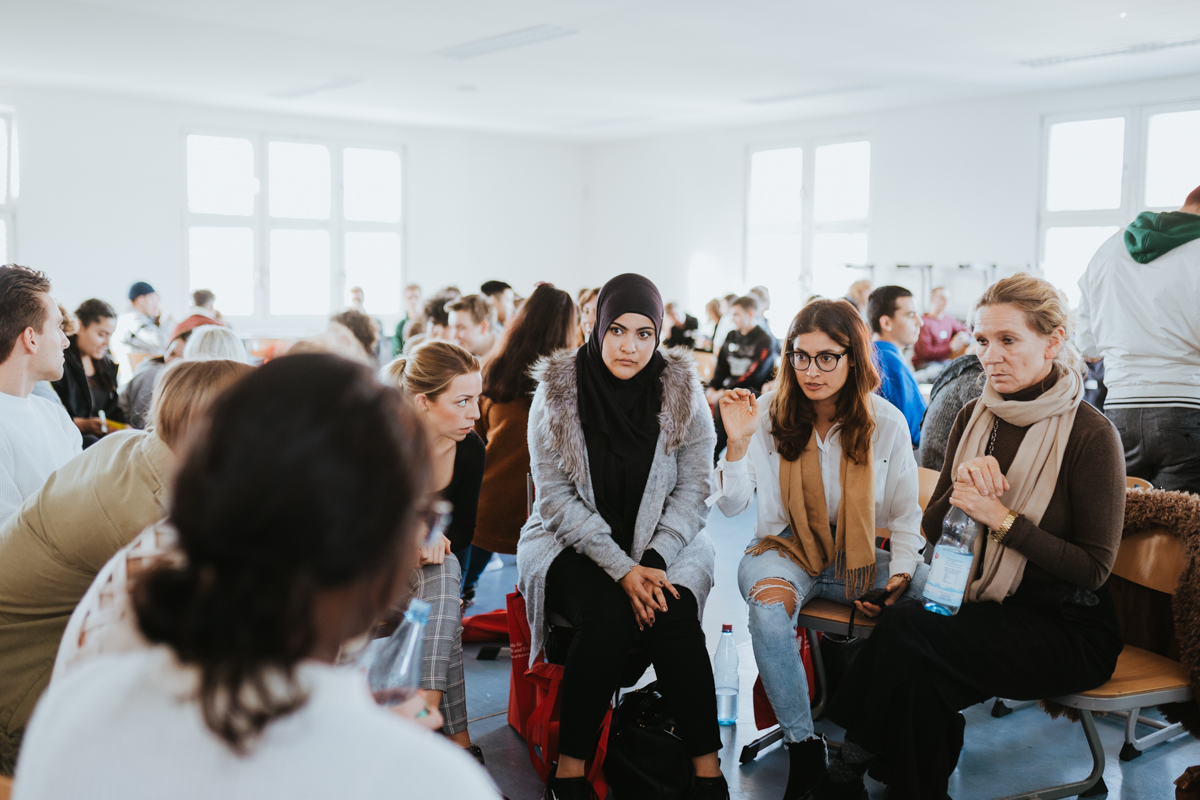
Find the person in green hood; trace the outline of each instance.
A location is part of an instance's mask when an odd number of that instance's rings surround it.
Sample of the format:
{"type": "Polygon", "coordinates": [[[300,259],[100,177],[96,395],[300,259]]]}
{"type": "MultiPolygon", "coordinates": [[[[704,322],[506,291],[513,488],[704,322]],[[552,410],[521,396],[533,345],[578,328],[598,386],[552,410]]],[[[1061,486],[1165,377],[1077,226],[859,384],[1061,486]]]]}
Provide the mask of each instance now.
{"type": "Polygon", "coordinates": [[[1088,359],[1104,358],[1107,389],[1104,411],[1120,432],[1125,451],[1127,474],[1148,480],[1157,488],[1200,493],[1200,189],[1194,189],[1177,212],[1142,212],[1130,225],[1101,245],[1080,280],[1078,345],[1088,359]]]}

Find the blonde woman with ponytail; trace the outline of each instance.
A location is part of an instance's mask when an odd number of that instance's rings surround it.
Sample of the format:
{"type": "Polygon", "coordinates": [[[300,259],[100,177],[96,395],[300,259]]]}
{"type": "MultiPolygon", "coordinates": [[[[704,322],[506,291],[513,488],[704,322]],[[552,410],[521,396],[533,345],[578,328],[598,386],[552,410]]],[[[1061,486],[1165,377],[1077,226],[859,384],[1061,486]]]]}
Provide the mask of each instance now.
{"type": "Polygon", "coordinates": [[[1120,543],[1125,499],[1125,466],[1120,440],[1110,421],[1083,401],[1082,359],[1070,340],[1074,324],[1064,299],[1047,281],[1022,273],[993,284],[976,305],[972,332],[987,379],[982,396],[964,406],[950,435],[941,476],[922,520],[926,538],[935,543],[947,512],[957,507],[982,525],[963,604],[955,616],[940,616],[916,604],[898,605],[884,613],[829,706],[828,718],[847,730],[846,743],[811,796],[818,799],[862,796],[862,775],[877,758],[889,778],[889,797],[943,797],[962,746],[964,723],[960,710],[993,696],[1029,700],[1087,691],[1110,679],[1122,648],[1113,599],[1106,584],[1120,543]]]}
{"type": "Polygon", "coordinates": [[[412,402],[431,442],[429,471],[431,494],[453,504],[453,518],[442,539],[420,549],[419,567],[412,577],[412,593],[433,605],[425,636],[425,657],[422,684],[430,704],[438,706],[445,720],[442,732],[483,764],[481,748],[471,743],[468,731],[462,652],[462,612],[460,600],[462,570],[473,538],[485,458],[485,445],[473,428],[480,416],[479,400],[482,389],[481,364],[475,356],[453,342],[435,340],[419,344],[409,355],[395,359],[380,371],[381,381],[400,390],[412,402]]]}

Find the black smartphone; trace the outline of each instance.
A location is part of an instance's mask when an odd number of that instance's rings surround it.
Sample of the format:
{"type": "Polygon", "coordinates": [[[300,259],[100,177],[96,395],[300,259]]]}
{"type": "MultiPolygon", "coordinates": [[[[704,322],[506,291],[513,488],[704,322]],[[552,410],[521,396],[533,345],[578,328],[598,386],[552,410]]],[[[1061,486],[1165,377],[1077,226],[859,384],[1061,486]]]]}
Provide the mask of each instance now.
{"type": "Polygon", "coordinates": [[[858,598],[859,601],[879,606],[882,606],[889,594],[884,588],[875,588],[858,598]]]}

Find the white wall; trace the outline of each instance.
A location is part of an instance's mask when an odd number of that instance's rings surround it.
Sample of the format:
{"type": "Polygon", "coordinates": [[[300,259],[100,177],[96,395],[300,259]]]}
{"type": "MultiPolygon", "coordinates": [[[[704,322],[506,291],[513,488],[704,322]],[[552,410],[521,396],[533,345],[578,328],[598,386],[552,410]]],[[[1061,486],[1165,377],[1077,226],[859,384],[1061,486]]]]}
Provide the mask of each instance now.
{"type": "Polygon", "coordinates": [[[420,128],[404,128],[188,106],[105,94],[37,88],[0,88],[0,104],[14,108],[20,140],[20,193],[15,220],[17,261],[46,271],[53,279],[56,295],[70,308],[87,297],[98,296],[122,309],[126,289],[134,280],[149,280],[160,291],[167,309],[179,313],[187,307],[183,130],[195,128],[341,138],[405,148],[405,282],[416,281],[430,290],[454,281],[469,292],[486,279],[501,278],[526,291],[548,276],[571,275],[570,285],[581,272],[583,149],[578,146],[517,137],[420,128]]]}
{"type": "MultiPolygon", "coordinates": [[[[864,134],[872,143],[870,260],[877,265],[997,263],[1004,272],[1037,263],[1042,115],[1200,98],[1200,76],[1052,93],[1006,97],[849,117],[704,132],[593,146],[588,152],[585,253],[596,275],[636,270],[654,278],[667,297],[680,299],[743,290],[744,209],[749,148],[864,134]],[[723,276],[698,290],[688,285],[689,267],[696,263],[723,276]]],[[[916,279],[881,268],[877,281],[916,284],[916,279]]],[[[967,286],[983,285],[974,277],[966,277],[967,286]]]]}

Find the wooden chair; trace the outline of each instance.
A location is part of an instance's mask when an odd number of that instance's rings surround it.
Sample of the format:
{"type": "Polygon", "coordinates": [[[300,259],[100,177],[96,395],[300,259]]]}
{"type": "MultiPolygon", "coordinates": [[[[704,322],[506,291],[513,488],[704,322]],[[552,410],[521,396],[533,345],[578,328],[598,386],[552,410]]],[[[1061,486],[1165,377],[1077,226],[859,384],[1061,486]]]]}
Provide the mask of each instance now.
{"type": "MultiPolygon", "coordinates": [[[[1093,758],[1092,772],[1081,781],[1003,798],[1009,800],[1034,796],[1047,800],[1077,795],[1089,797],[1106,793],[1107,789],[1102,778],[1105,760],[1103,745],[1093,718],[1093,711],[1126,716],[1125,742],[1120,755],[1122,760],[1131,760],[1148,748],[1182,734],[1181,724],[1170,725],[1140,716],[1141,709],[1166,703],[1192,701],[1193,693],[1189,671],[1180,663],[1126,644],[1111,680],[1099,687],[1082,693],[1050,698],[1056,703],[1079,711],[1086,739],[1093,758]],[[1158,728],[1154,733],[1137,739],[1135,732],[1138,723],[1158,728]]],[[[1182,541],[1164,528],[1157,527],[1124,537],[1113,570],[1114,574],[1145,587],[1170,594],[1175,593],[1183,566],[1184,550],[1182,541]]]]}
{"type": "Polygon", "coordinates": [[[9,800],[12,792],[12,779],[4,776],[0,776],[0,800],[9,800]]]}
{"type": "MultiPolygon", "coordinates": [[[[812,716],[814,720],[820,719],[828,699],[827,686],[818,633],[827,633],[842,636],[848,635],[852,606],[820,598],[814,598],[801,607],[796,627],[805,627],[812,653],[816,694],[812,704],[812,716]]],[[[740,763],[745,764],[755,759],[760,751],[783,738],[782,728],[776,727],[764,735],[744,746],[740,756],[740,763]]],[[[940,475],[938,471],[919,467],[919,492],[918,501],[922,511],[926,508],[940,475]]],[[[854,631],[857,636],[869,637],[875,625],[875,619],[856,614],[854,631]]],[[[887,528],[878,528],[876,532],[878,540],[887,540],[891,535],[887,528]]],[[[926,545],[931,547],[937,542],[931,542],[926,545]]]]}
{"type": "Polygon", "coordinates": [[[691,355],[696,359],[696,371],[700,373],[700,379],[706,383],[712,379],[713,373],[717,367],[717,357],[712,353],[706,353],[698,350],[691,355]]]}
{"type": "Polygon", "coordinates": [[[1127,476],[1127,488],[1134,489],[1148,490],[1153,488],[1152,484],[1147,480],[1131,476],[1127,476]]]}

